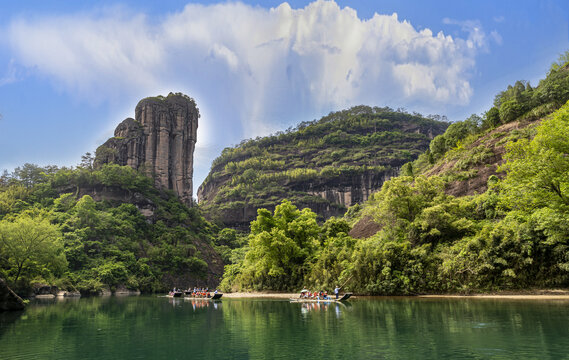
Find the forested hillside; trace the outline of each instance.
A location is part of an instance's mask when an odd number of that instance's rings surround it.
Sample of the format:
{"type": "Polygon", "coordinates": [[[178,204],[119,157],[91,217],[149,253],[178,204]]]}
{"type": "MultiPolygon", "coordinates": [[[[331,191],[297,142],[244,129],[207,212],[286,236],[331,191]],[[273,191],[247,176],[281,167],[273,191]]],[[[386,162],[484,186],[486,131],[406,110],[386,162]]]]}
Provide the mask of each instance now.
{"type": "Polygon", "coordinates": [[[222,272],[222,260],[211,245],[213,234],[210,224],[205,221],[196,208],[187,208],[172,192],[155,189],[151,178],[141,175],[131,168],[110,164],[98,169],[92,168],[92,158],[86,156],[82,165],[74,169],[38,166],[27,164],[10,174],[5,173],[1,178],[0,189],[0,277],[4,278],[12,288],[23,294],[30,294],[35,286],[45,284],[56,285],[63,290],[77,290],[84,294],[97,294],[104,290],[131,289],[146,292],[163,291],[173,286],[216,285],[222,272]]]}
{"type": "Polygon", "coordinates": [[[333,113],[316,121],[300,123],[296,128],[267,137],[243,141],[239,146],[225,149],[213,163],[210,173],[198,190],[200,206],[209,218],[233,227],[248,229],[249,222],[255,218],[257,209],[264,208],[272,210],[283,199],[288,198],[294,205],[311,208],[323,220],[334,215],[342,215],[348,206],[367,200],[370,194],[380,188],[383,181],[397,174],[401,165],[415,158],[427,149],[430,142],[435,136],[443,133],[448,124],[431,118],[385,108],[360,106],[333,113]]]}
{"type": "Polygon", "coordinates": [[[342,219],[332,218],[320,225],[315,221],[316,215],[309,209],[300,210],[285,201],[272,212],[262,209],[252,224],[247,247],[233,251],[233,264],[226,266],[223,284],[226,289],[296,290],[303,286],[332,289],[336,283],[345,284],[345,289],[364,294],[401,294],[492,291],[496,290],[569,287],[569,102],[569,57],[565,53],[536,88],[521,80],[497,95],[493,107],[484,114],[451,125],[444,134],[435,138],[427,151],[416,160],[403,166],[401,175],[387,181],[365,204],[352,206],[342,219]],[[366,232],[360,229],[358,238],[352,237],[354,224],[373,230],[366,232]]]}
{"type": "Polygon", "coordinates": [[[336,113],[275,136],[246,141],[236,148],[226,149],[216,161],[200,192],[207,198],[200,207],[187,208],[172,192],[155,188],[153,180],[131,168],[108,163],[95,170],[90,155],[75,169],[26,165],[0,177],[0,276],[21,293],[28,295],[37,284],[49,284],[87,294],[124,288],[148,292],[165,290],[171,286],[216,285],[226,263],[221,286],[226,290],[297,290],[303,286],[328,290],[339,284],[359,294],[408,294],[442,292],[470,292],[515,289],[569,287],[569,54],[560,57],[536,88],[521,80],[496,96],[493,107],[479,117],[475,115],[452,125],[391,109],[358,107],[336,113]],[[267,206],[258,210],[246,236],[228,228],[220,230],[200,216],[201,206],[213,217],[242,212],[235,225],[249,216],[247,210],[267,206]],[[342,218],[332,217],[323,222],[317,217],[332,214],[335,208],[340,215],[347,204],[352,203],[342,218]],[[298,209],[305,205],[324,204],[328,212],[318,213],[309,208],[298,209]],[[375,185],[378,191],[368,196],[375,185]]]}

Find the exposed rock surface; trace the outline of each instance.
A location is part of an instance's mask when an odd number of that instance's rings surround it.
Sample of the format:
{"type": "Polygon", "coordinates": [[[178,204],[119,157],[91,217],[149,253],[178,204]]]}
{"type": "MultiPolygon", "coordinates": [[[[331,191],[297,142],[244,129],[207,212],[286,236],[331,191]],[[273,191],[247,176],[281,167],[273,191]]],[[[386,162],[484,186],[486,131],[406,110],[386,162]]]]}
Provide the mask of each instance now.
{"type": "Polygon", "coordinates": [[[194,100],[183,94],[170,94],[166,97],[154,97],[141,100],[136,107],[135,114],[135,119],[127,118],[117,126],[114,136],[97,149],[95,163],[97,167],[107,163],[114,163],[120,165],[127,165],[135,169],[144,171],[155,179],[155,184],[160,187],[173,190],[186,205],[192,205],[193,182],[193,154],[195,147],[197,132],[199,112],[194,100]]]}
{"type": "Polygon", "coordinates": [[[45,284],[46,283],[32,283],[30,287],[20,290],[21,295],[26,298],[44,298],[42,299],[51,298],[55,298],[61,292],[57,286],[45,284]]]}
{"type": "MultiPolygon", "coordinates": [[[[378,174],[372,171],[361,174],[331,179],[321,179],[310,181],[290,181],[285,185],[289,191],[308,195],[301,200],[293,202],[298,208],[309,208],[319,215],[320,220],[327,219],[333,216],[342,216],[348,207],[365,202],[373,192],[378,190],[385,181],[398,174],[399,168],[388,168],[384,173],[378,174]]],[[[229,227],[238,229],[247,230],[250,222],[256,218],[258,209],[265,208],[272,212],[275,210],[276,205],[280,204],[280,199],[273,203],[260,206],[245,204],[236,208],[224,209],[217,209],[213,212],[206,213],[211,220],[220,222],[229,227]]],[[[207,189],[204,185],[198,189],[198,198],[200,202],[211,200],[226,180],[222,179],[218,181],[213,181],[207,184],[207,189]]],[[[284,193],[281,198],[287,198],[284,193]]]]}
{"type": "MultiPolygon", "coordinates": [[[[502,125],[482,135],[471,144],[467,145],[464,152],[454,158],[441,161],[431,168],[426,171],[423,175],[428,177],[433,176],[446,176],[450,178],[462,171],[468,171],[471,175],[463,179],[456,179],[448,182],[445,191],[448,195],[459,197],[485,193],[488,189],[488,180],[493,175],[501,178],[506,174],[497,172],[498,167],[504,163],[504,156],[506,152],[506,146],[512,133],[538,125],[541,121],[517,121],[502,125]],[[483,157],[479,161],[470,163],[467,169],[460,170],[460,161],[465,159],[474,158],[475,152],[482,148],[488,149],[487,156],[483,157]]],[[[355,238],[367,238],[373,236],[383,228],[369,216],[363,216],[353,227],[349,235],[355,238]]]]}
{"type": "Polygon", "coordinates": [[[472,157],[472,153],[476,148],[483,147],[490,150],[490,155],[477,163],[471,165],[468,169],[473,170],[475,174],[463,180],[455,180],[447,184],[446,193],[458,197],[484,193],[488,188],[488,178],[493,175],[502,177],[506,174],[497,172],[498,167],[504,163],[503,157],[506,152],[506,147],[510,133],[519,131],[526,128],[538,125],[541,121],[517,121],[502,125],[485,134],[468,146],[464,156],[449,160],[436,165],[424,174],[425,176],[442,175],[457,172],[457,165],[460,160],[468,156],[472,157]]]}
{"type": "Polygon", "coordinates": [[[356,223],[350,231],[349,235],[355,238],[366,238],[370,237],[374,235],[381,230],[381,226],[375,222],[374,222],[372,217],[368,216],[364,216],[363,218],[356,223]]]}
{"type": "Polygon", "coordinates": [[[33,292],[34,296],[49,295],[50,295],[54,296],[58,294],[59,290],[57,286],[53,286],[45,284],[34,284],[33,287],[33,292]]]}
{"type": "Polygon", "coordinates": [[[6,284],[4,280],[0,278],[0,311],[6,311],[23,310],[25,307],[23,300],[10,289],[6,284]]]}

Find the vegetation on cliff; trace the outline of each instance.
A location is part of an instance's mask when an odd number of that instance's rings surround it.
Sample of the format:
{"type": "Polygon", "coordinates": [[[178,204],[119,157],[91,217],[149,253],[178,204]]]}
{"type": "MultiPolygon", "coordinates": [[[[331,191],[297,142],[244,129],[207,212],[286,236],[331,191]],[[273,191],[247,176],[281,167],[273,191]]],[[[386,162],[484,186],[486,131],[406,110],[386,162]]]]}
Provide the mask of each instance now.
{"type": "Polygon", "coordinates": [[[174,285],[215,284],[223,262],[227,263],[222,284],[223,289],[296,290],[302,286],[331,289],[335,284],[345,284],[345,289],[367,294],[412,294],[426,292],[486,291],[535,287],[569,287],[569,57],[566,53],[535,89],[521,80],[496,96],[494,107],[481,116],[474,115],[448,127],[445,133],[435,137],[427,149],[428,139],[447,127],[444,123],[383,108],[355,107],[270,137],[248,140],[236,148],[226,149],[216,161],[201,191],[210,195],[203,207],[210,212],[268,206],[258,211],[249,235],[243,236],[232,229],[218,230],[202,218],[199,207],[188,208],[171,192],[155,188],[153,180],[124,165],[108,164],[94,170],[90,155],[75,169],[26,165],[0,177],[0,275],[14,288],[24,292],[34,283],[49,283],[94,294],[106,287],[158,291],[174,285]],[[300,210],[295,204],[322,202],[328,207],[338,206],[313,193],[315,185],[339,181],[365,172],[382,176],[421,153],[421,145],[425,150],[417,159],[402,166],[400,176],[389,179],[365,204],[351,206],[342,218],[332,217],[320,224],[315,211],[307,208],[300,210]],[[374,223],[374,233],[357,237],[353,230],[362,223],[374,223]]]}
{"type": "Polygon", "coordinates": [[[351,207],[342,220],[333,218],[320,226],[313,221],[315,215],[306,209],[300,211],[285,201],[272,213],[260,210],[256,221],[252,223],[247,247],[233,264],[226,267],[223,284],[226,289],[293,290],[305,286],[330,289],[337,283],[346,282],[346,289],[367,294],[411,294],[429,292],[462,292],[545,287],[569,287],[569,108],[569,84],[568,57],[564,55],[535,89],[522,81],[498,95],[494,107],[481,117],[475,116],[450,126],[445,133],[431,142],[430,148],[415,161],[404,166],[401,176],[389,180],[364,205],[351,207]],[[457,182],[469,182],[489,160],[500,161],[496,174],[486,173],[481,192],[458,191],[462,197],[451,194],[457,182]],[[374,235],[358,239],[348,235],[352,226],[365,220],[373,222],[377,230],[374,235]],[[497,149],[503,149],[503,154],[493,153],[497,149]]]}
{"type": "Polygon", "coordinates": [[[90,166],[90,157],[85,157],[83,165],[75,169],[48,167],[44,168],[27,164],[13,173],[2,176],[0,187],[0,277],[4,277],[14,289],[26,293],[34,283],[57,284],[61,289],[78,290],[84,293],[98,293],[104,288],[114,289],[121,287],[149,292],[164,290],[168,287],[215,283],[215,271],[219,277],[221,270],[221,259],[211,247],[212,229],[195,208],[187,208],[172,192],[156,190],[151,179],[141,175],[131,168],[110,164],[96,171],[90,166]]]}
{"type": "Polygon", "coordinates": [[[350,109],[332,113],[319,120],[301,123],[295,128],[270,136],[244,141],[236,147],[224,149],[221,155],[213,162],[211,171],[198,192],[201,208],[211,218],[233,226],[240,221],[247,223],[253,219],[258,208],[274,209],[275,204],[286,198],[298,206],[309,207],[325,218],[343,214],[348,205],[366,200],[368,191],[379,189],[383,180],[396,174],[400,166],[424,152],[432,138],[445,130],[448,124],[419,114],[409,114],[401,110],[395,111],[389,108],[358,106],[350,109]],[[358,190],[366,194],[358,197],[353,190],[348,200],[326,195],[326,191],[345,192],[345,188],[372,186],[358,190]],[[244,209],[252,209],[250,218],[237,219],[233,214],[242,214],[244,209]]]}

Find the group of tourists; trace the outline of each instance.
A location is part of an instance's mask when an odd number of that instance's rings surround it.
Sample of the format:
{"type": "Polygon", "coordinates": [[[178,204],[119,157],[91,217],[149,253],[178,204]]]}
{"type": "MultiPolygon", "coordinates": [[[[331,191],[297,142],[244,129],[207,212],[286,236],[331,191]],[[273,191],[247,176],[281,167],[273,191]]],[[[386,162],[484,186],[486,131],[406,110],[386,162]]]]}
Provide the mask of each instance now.
{"type": "MultiPolygon", "coordinates": [[[[211,293],[209,289],[210,288],[200,288],[194,287],[193,289],[189,288],[185,291],[186,296],[195,297],[205,298],[209,298],[211,297],[211,293]]],[[[219,292],[215,289],[214,294],[216,294],[219,292]]]]}
{"type": "MultiPolygon", "coordinates": [[[[212,297],[212,295],[209,289],[210,288],[199,288],[195,287],[192,289],[193,288],[189,288],[186,290],[179,289],[175,287],[174,287],[172,291],[169,292],[169,295],[174,297],[178,297],[182,295],[183,294],[188,297],[204,298],[208,298],[212,297]]],[[[215,290],[212,294],[217,294],[219,290],[215,290]]]]}
{"type": "Polygon", "coordinates": [[[304,291],[302,291],[300,297],[302,298],[309,299],[328,300],[329,298],[327,292],[325,291],[312,292],[308,290],[304,291]]]}
{"type": "MultiPolygon", "coordinates": [[[[311,292],[311,291],[307,289],[303,289],[300,294],[300,298],[308,299],[321,300],[328,300],[332,299],[328,295],[327,291],[320,290],[320,291],[315,292],[311,292]]],[[[338,299],[340,288],[341,287],[336,286],[334,290],[335,298],[336,299],[338,299]]]]}
{"type": "Polygon", "coordinates": [[[173,290],[170,291],[168,295],[173,297],[177,297],[181,296],[182,292],[181,290],[176,288],[175,286],[173,289],[173,290]]]}

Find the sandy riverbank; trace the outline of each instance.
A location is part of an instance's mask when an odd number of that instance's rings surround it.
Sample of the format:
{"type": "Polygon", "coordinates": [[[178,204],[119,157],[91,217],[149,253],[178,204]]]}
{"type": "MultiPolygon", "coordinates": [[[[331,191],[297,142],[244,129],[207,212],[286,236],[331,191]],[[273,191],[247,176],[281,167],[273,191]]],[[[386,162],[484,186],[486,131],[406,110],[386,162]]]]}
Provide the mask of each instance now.
{"type": "MultiPolygon", "coordinates": [[[[530,300],[569,300],[569,290],[530,290],[532,291],[509,292],[485,294],[446,294],[418,295],[412,297],[425,298],[465,298],[488,299],[507,299],[530,300]]],[[[238,292],[234,293],[224,293],[223,298],[265,298],[284,299],[295,298],[299,296],[299,293],[280,293],[258,292],[238,292]]],[[[368,298],[368,296],[355,296],[352,298],[368,298]]]]}
{"type": "Polygon", "coordinates": [[[417,297],[426,298],[465,298],[488,299],[505,299],[528,300],[569,300],[569,291],[561,290],[553,290],[549,291],[524,292],[514,293],[503,293],[481,294],[457,295],[458,294],[438,295],[420,295],[417,297]]]}
{"type": "Polygon", "coordinates": [[[226,298],[271,298],[284,299],[295,298],[300,295],[297,293],[278,293],[256,292],[236,292],[234,293],[224,293],[223,297],[226,298]]]}

